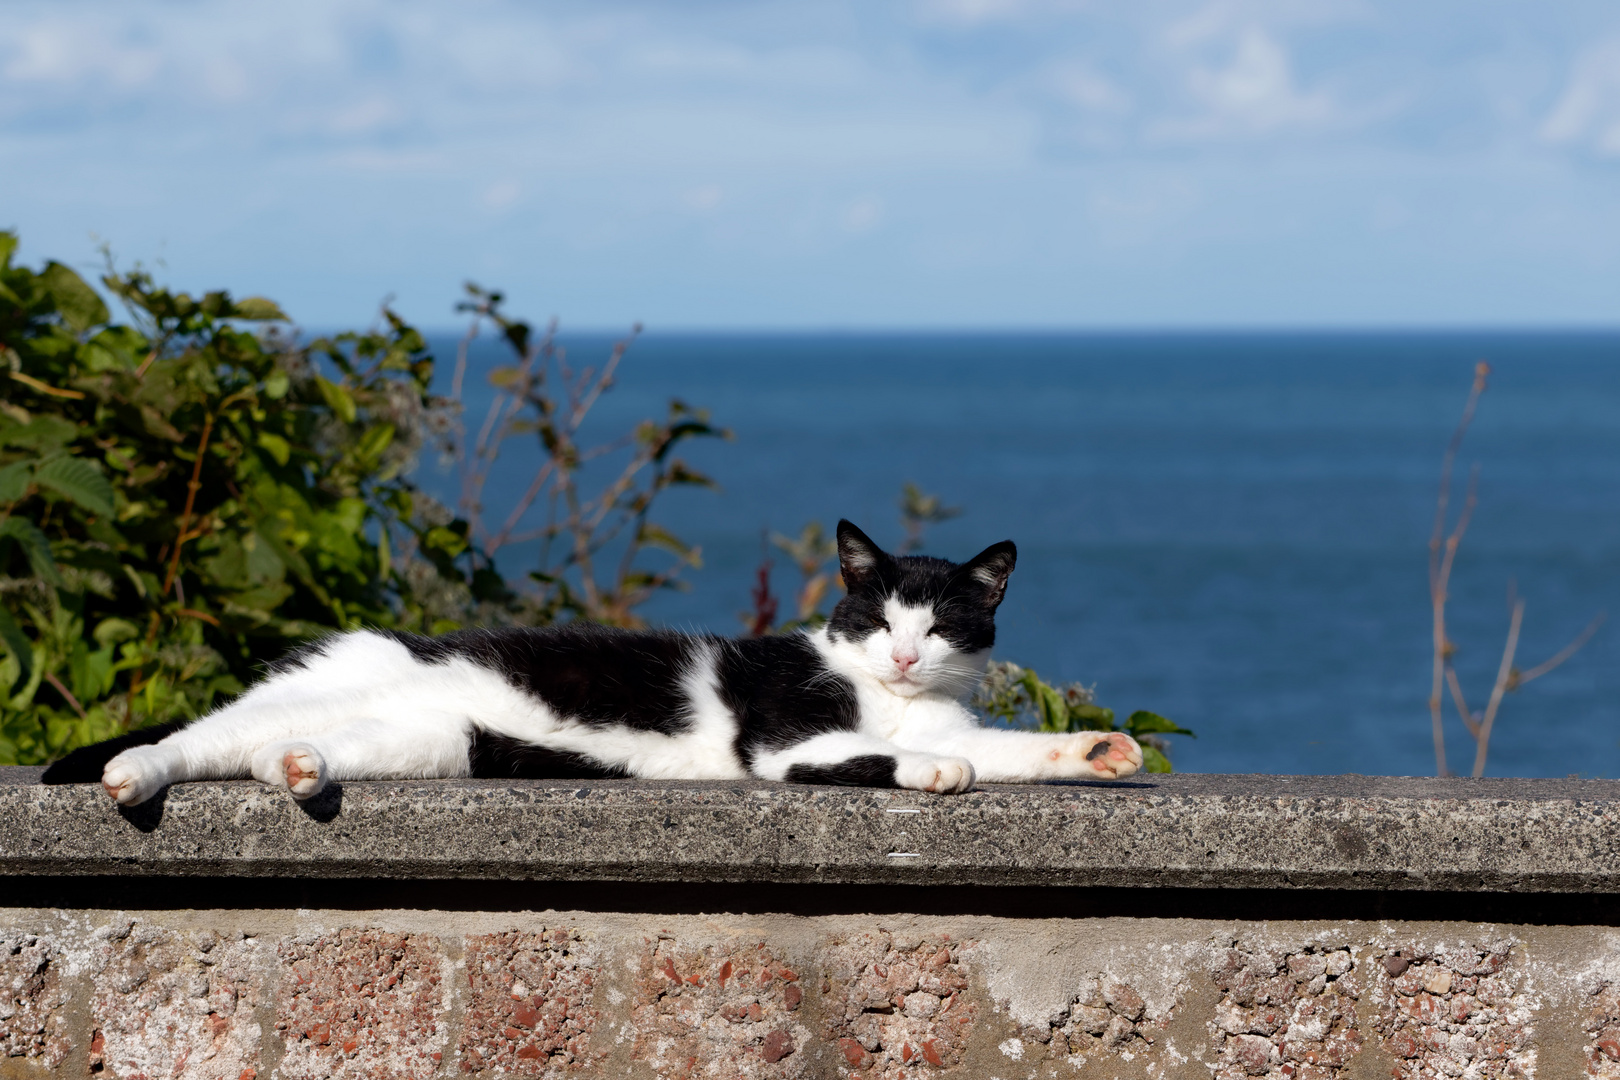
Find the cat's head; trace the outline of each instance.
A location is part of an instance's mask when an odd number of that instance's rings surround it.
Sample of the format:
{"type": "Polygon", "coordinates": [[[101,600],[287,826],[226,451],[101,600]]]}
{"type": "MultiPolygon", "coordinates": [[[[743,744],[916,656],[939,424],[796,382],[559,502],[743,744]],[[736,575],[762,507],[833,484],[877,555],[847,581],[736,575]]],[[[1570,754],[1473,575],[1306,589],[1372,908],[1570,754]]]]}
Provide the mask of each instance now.
{"type": "Polygon", "coordinates": [[[895,693],[907,697],[930,691],[963,696],[977,684],[995,639],[994,613],[1002,600],[1017,557],[1012,541],[997,542],[964,564],[926,556],[895,556],[885,552],[849,521],[840,520],[837,530],[838,554],[847,595],[836,605],[827,624],[828,636],[845,660],[895,693]]]}

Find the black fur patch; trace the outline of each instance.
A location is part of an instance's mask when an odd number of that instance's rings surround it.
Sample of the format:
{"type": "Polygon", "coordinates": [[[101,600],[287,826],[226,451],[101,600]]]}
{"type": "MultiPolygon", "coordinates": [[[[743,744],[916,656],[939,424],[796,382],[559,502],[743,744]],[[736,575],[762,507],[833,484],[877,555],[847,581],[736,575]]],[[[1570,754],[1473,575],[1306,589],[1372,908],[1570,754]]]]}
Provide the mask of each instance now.
{"type": "Polygon", "coordinates": [[[327,636],[294,647],[273,660],[269,661],[264,665],[266,676],[275,676],[307,667],[309,659],[322,654],[331,639],[327,636]]]}
{"type": "Polygon", "coordinates": [[[839,763],[822,765],[795,764],[787,769],[786,780],[796,783],[847,786],[894,787],[897,764],[896,758],[885,755],[861,755],[839,763]]]}
{"type": "Polygon", "coordinates": [[[131,747],[155,744],[185,726],[190,721],[177,721],[142,729],[75,750],[49,766],[41,778],[41,784],[58,785],[85,783],[99,783],[106,765],[117,754],[131,747]]]}
{"type": "Polygon", "coordinates": [[[396,632],[389,635],[404,644],[420,662],[434,663],[461,656],[502,676],[517,689],[540,699],[559,715],[594,725],[622,724],[633,729],[672,735],[683,733],[690,727],[682,678],[702,642],[713,639],[653,631],[631,631],[580,623],[556,627],[463,631],[434,639],[396,632]]]}
{"type": "Polygon", "coordinates": [[[830,731],[855,731],[858,725],[858,706],[852,685],[828,669],[815,647],[804,635],[791,635],[720,641],[717,674],[721,698],[739,725],[734,746],[744,765],[750,767],[756,754],[784,748],[830,731]]]}
{"type": "Polygon", "coordinates": [[[469,750],[473,778],[504,779],[627,779],[630,774],[624,769],[614,766],[605,766],[582,754],[555,750],[475,728],[469,750]]]}

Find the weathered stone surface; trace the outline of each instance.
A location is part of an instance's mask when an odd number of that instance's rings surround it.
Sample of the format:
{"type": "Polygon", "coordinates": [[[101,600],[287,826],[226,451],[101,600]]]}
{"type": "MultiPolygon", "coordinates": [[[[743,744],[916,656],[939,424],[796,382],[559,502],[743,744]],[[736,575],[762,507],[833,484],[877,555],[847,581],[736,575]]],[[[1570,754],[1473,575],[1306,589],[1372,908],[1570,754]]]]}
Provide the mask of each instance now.
{"type": "Polygon", "coordinates": [[[1522,1080],[1535,1075],[1536,1054],[1531,1045],[1533,1031],[1531,1002],[1510,940],[1495,939],[1468,943],[1453,939],[1437,942],[1412,941],[1384,952],[1381,963],[1371,964],[1371,1000],[1376,1012],[1373,1021],[1386,1049],[1397,1059],[1396,1080],[1441,1076],[1476,1076],[1522,1080]]]}
{"type": "Polygon", "coordinates": [[[0,934],[0,1057],[34,1061],[53,1069],[60,1064],[68,1049],[66,1017],[64,1011],[68,999],[62,984],[62,956],[50,939],[28,933],[0,934]]]}
{"type": "Polygon", "coordinates": [[[953,916],[646,915],[543,912],[227,910],[88,914],[0,908],[0,938],[16,946],[10,1002],[28,1001],[27,1040],[8,1028],[0,1078],[87,1074],[122,1080],[371,1077],[690,1078],[694,1080],[1016,1080],[1395,1080],[1614,1077],[1620,1060],[1620,935],[1608,928],[1399,922],[1252,922],[1185,919],[1030,919],[953,916]]]}
{"type": "Polygon", "coordinates": [[[461,1070],[469,1072],[493,1069],[521,1076],[562,1075],[599,1062],[606,1054],[592,1044],[601,1013],[593,1005],[595,979],[600,960],[599,952],[579,931],[556,926],[533,933],[483,934],[467,940],[465,963],[470,990],[460,1042],[461,1070]]]}
{"type": "Polygon", "coordinates": [[[289,1080],[361,1077],[379,1080],[424,1080],[438,1072],[449,1038],[442,1018],[447,1005],[444,957],[436,938],[361,928],[283,940],[276,949],[281,968],[275,1026],[286,1050],[276,1074],[289,1080]]]}
{"type": "Polygon", "coordinates": [[[953,940],[949,935],[899,936],[886,932],[869,932],[831,941],[823,953],[823,991],[827,998],[827,1038],[836,1042],[849,1068],[875,1080],[902,1080],[908,1071],[917,1076],[924,1065],[947,1070],[960,1064],[982,1006],[982,992],[975,994],[969,963],[977,942],[953,940]]]}
{"type": "Polygon", "coordinates": [[[237,933],[175,930],[152,922],[121,919],[98,929],[91,950],[94,989],[89,1008],[95,1025],[89,1048],[90,1071],[122,1080],[193,1080],[251,1080],[262,1068],[262,1032],[253,1010],[266,993],[258,939],[237,933]]]}
{"type": "Polygon", "coordinates": [[[813,1076],[811,1057],[803,1052],[813,1035],[798,1015],[805,996],[797,963],[791,964],[756,938],[696,946],[682,943],[674,934],[659,934],[635,961],[636,981],[634,998],[630,1005],[631,1057],[660,1077],[720,1077],[753,1080],[813,1076]]]}
{"type": "Polygon", "coordinates": [[[251,782],[179,784],[151,804],[122,814],[94,785],[46,788],[31,784],[38,770],[0,769],[0,875],[90,875],[137,872],[145,875],[472,878],[670,882],[769,882],[1175,886],[1191,888],[1620,892],[1620,782],[1325,777],[1153,776],[1117,783],[991,786],[961,796],[761,783],[437,781],[349,783],[306,806],[251,782]]]}
{"type": "Polygon", "coordinates": [[[1350,949],[1310,943],[1289,952],[1235,942],[1210,974],[1222,995],[1210,1024],[1217,1080],[1238,1080],[1253,1076],[1291,1077],[1295,1080],[1339,1080],[1360,1052],[1365,1037],[1358,1026],[1356,1004],[1360,989],[1355,955],[1350,949]]]}

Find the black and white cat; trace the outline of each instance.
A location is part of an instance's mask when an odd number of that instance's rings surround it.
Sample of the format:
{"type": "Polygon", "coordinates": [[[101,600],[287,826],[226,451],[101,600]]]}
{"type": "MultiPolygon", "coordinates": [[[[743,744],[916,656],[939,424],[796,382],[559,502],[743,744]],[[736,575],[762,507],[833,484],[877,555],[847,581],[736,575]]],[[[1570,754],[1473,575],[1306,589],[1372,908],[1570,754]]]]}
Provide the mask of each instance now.
{"type": "Polygon", "coordinates": [[[139,804],[174,782],[252,777],[306,799],[332,781],[453,777],[740,778],[962,792],[979,780],[1000,782],[1127,777],[1142,767],[1141,747],[1121,733],[1038,734],[982,727],[963,703],[981,677],[995,636],[994,617],[1017,558],[1012,542],[997,543],[960,566],[939,558],[888,555],[852,524],[841,520],[836,535],[846,593],[824,626],[810,632],[746,639],[573,625],[535,629],[470,630],[435,639],[375,630],[340,634],[294,651],[247,693],[203,719],[156,734],[142,732],[77,752],[53,767],[45,782],[71,782],[102,763],[101,784],[118,804],[139,804]]]}

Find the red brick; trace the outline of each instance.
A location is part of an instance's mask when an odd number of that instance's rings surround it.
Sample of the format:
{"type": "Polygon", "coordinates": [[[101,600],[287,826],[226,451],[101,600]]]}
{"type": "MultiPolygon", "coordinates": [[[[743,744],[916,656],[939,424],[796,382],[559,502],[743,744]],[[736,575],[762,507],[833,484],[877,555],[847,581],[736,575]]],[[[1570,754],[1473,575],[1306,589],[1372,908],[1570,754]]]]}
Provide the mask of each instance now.
{"type": "Polygon", "coordinates": [[[800,1051],[813,1034],[795,1019],[794,1011],[804,998],[797,974],[762,944],[756,942],[688,947],[666,938],[651,942],[642,960],[632,1010],[633,1041],[631,1055],[660,1077],[711,1076],[747,1079],[803,1076],[810,1056],[800,1051]]]}
{"type": "Polygon", "coordinates": [[[903,1072],[917,1079],[934,1068],[955,1068],[960,1062],[980,1010],[971,993],[966,957],[975,946],[969,942],[952,947],[944,937],[896,942],[886,933],[864,933],[830,942],[826,950],[829,997],[824,1012],[828,1038],[838,1043],[853,1066],[852,1051],[860,1050],[864,1064],[855,1067],[872,1080],[898,1080],[903,1072]],[[933,1007],[918,1006],[925,998],[933,1007]]]}
{"type": "Polygon", "coordinates": [[[261,1047],[260,1029],[252,1014],[260,999],[259,983],[263,977],[259,943],[249,938],[223,939],[212,931],[181,932],[125,920],[102,928],[93,935],[91,1016],[94,1027],[91,1050],[100,1059],[105,1075],[116,1077],[163,1077],[175,1080],[232,1078],[259,1068],[261,1047]]]}
{"type": "Polygon", "coordinates": [[[470,994],[460,1046],[462,1071],[497,1069],[525,1076],[539,1076],[560,1070],[573,1071],[599,1061],[606,1053],[592,1045],[600,1015],[593,1003],[596,960],[593,943],[569,928],[553,928],[536,933],[512,932],[471,937],[467,942],[467,966],[470,994]]]}
{"type": "Polygon", "coordinates": [[[449,1037],[443,1018],[448,1005],[444,957],[437,938],[365,929],[343,929],[330,934],[284,940],[277,949],[284,970],[276,1002],[276,1026],[287,1048],[277,1075],[294,1080],[355,1077],[370,1080],[425,1080],[437,1071],[432,1052],[444,1048],[449,1037]]]}

